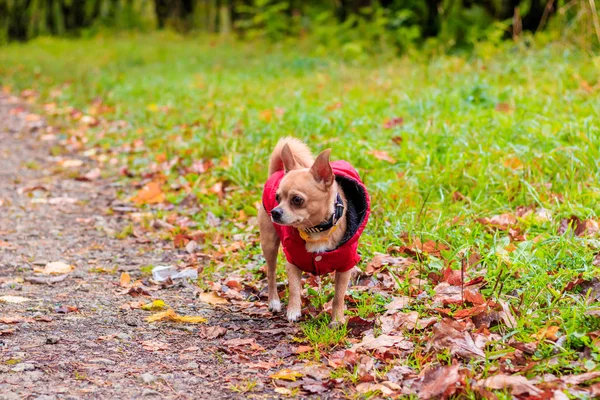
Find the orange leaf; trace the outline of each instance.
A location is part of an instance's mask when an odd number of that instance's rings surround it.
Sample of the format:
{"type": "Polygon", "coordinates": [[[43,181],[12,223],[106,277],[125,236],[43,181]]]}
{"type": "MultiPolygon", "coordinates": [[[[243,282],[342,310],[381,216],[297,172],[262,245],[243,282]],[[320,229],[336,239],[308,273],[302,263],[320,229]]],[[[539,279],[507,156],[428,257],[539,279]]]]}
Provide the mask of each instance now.
{"type": "Polygon", "coordinates": [[[165,199],[165,195],[162,191],[160,186],[158,182],[153,182],[149,183],[140,190],[132,199],[132,201],[139,205],[148,204],[153,204],[162,203],[165,199]]]}
{"type": "Polygon", "coordinates": [[[273,117],[273,113],[272,111],[267,109],[260,112],[259,117],[262,121],[269,122],[271,121],[273,117]]]}
{"type": "Polygon", "coordinates": [[[372,150],[367,153],[372,155],[378,159],[384,161],[394,164],[396,163],[396,160],[392,157],[385,151],[377,150],[372,150]]]}
{"type": "Polygon", "coordinates": [[[537,334],[532,335],[536,340],[548,339],[552,341],[554,341],[558,340],[556,334],[559,330],[559,326],[551,326],[540,329],[537,334]]]}
{"type": "Polygon", "coordinates": [[[123,287],[129,287],[131,282],[131,278],[130,275],[126,272],[122,272],[121,276],[120,277],[120,286],[123,287]]]}

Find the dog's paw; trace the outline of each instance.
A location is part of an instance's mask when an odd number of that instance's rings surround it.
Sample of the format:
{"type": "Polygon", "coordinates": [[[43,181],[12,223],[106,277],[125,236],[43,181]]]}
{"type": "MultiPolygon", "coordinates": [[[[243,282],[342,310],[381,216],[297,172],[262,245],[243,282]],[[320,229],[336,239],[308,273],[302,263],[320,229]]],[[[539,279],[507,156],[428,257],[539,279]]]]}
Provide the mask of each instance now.
{"type": "Polygon", "coordinates": [[[333,321],[332,321],[328,324],[328,328],[332,330],[335,330],[341,328],[344,324],[344,322],[336,320],[333,321]]]}
{"type": "Polygon", "coordinates": [[[299,309],[289,309],[288,307],[287,314],[287,318],[289,322],[295,322],[300,318],[301,314],[301,310],[299,309]]]}
{"type": "Polygon", "coordinates": [[[269,307],[268,307],[271,312],[277,312],[277,313],[281,311],[281,303],[279,299],[272,299],[274,300],[270,300],[269,305],[269,307]]]}

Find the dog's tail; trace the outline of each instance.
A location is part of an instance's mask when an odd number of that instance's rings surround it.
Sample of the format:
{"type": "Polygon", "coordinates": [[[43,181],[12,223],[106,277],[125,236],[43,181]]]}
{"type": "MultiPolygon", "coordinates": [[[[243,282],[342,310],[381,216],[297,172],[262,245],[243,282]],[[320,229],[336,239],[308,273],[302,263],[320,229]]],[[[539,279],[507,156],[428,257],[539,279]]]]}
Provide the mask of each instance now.
{"type": "Polygon", "coordinates": [[[312,166],[314,159],[311,152],[305,143],[298,139],[291,137],[286,137],[279,140],[271,156],[269,167],[269,176],[276,172],[284,169],[283,162],[281,158],[282,149],[287,144],[291,151],[297,164],[304,168],[308,168],[312,166]]]}

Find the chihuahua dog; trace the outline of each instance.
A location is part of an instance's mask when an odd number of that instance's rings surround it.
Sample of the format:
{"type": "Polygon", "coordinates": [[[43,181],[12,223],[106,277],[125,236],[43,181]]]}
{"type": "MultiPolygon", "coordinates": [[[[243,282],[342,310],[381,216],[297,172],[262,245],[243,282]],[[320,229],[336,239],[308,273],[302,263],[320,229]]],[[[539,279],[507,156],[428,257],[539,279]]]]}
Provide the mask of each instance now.
{"type": "Polygon", "coordinates": [[[335,291],[332,308],[332,323],[344,323],[344,300],[352,269],[360,260],[357,250],[359,238],[365,228],[370,211],[370,201],[367,191],[355,169],[345,161],[330,162],[330,149],[324,150],[315,159],[306,145],[296,138],[284,138],[278,142],[270,158],[268,179],[265,185],[262,198],[263,206],[259,210],[260,241],[267,267],[269,309],[274,312],[281,312],[281,306],[276,283],[276,269],[279,246],[282,245],[287,260],[286,267],[289,285],[289,298],[286,318],[293,323],[301,316],[301,285],[302,271],[318,275],[335,272],[335,291]]]}

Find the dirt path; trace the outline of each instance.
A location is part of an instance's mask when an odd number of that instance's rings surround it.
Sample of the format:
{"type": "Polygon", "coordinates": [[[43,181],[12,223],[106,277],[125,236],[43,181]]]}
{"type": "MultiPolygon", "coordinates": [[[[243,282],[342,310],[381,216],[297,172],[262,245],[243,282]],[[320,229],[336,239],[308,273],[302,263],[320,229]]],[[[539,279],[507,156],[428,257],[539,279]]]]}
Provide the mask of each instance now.
{"type": "Polygon", "coordinates": [[[49,136],[41,121],[5,96],[0,100],[0,296],[21,296],[31,300],[21,303],[0,302],[0,399],[35,398],[41,399],[110,398],[222,398],[276,397],[267,375],[290,364],[292,327],[277,318],[254,317],[226,308],[216,308],[197,300],[198,287],[184,283],[162,287],[144,286],[151,296],[134,297],[118,284],[121,271],[127,271],[134,280],[141,277],[140,266],[173,264],[177,253],[159,244],[137,239],[118,240],[113,237],[129,221],[122,215],[133,210],[115,200],[116,185],[108,180],[80,181],[73,178],[94,168],[84,156],[73,154],[60,159],[81,160],[83,165],[70,161],[57,170],[58,159],[50,151],[60,136],[49,136]],[[128,307],[128,303],[151,300],[159,297],[181,315],[200,315],[208,319],[207,324],[200,325],[145,322],[150,312],[128,307]],[[64,279],[59,275],[41,275],[33,272],[53,261],[61,261],[76,267],[64,279]],[[218,333],[206,327],[223,327],[224,337],[212,338],[218,333]],[[54,283],[46,282],[47,278],[61,280],[54,283]]]}

